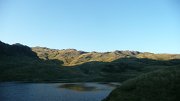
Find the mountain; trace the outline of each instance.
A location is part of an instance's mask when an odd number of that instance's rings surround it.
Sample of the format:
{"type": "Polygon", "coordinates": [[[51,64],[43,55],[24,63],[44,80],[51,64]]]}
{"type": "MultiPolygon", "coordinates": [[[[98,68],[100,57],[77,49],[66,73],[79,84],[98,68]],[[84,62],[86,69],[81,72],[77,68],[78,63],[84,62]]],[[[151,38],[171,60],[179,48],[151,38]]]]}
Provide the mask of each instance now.
{"type": "Polygon", "coordinates": [[[125,51],[103,52],[89,52],[79,51],[75,49],[62,49],[64,50],[51,49],[43,47],[35,47],[31,48],[27,46],[18,43],[11,45],[4,43],[0,41],[0,82],[10,81],[37,82],[122,82],[122,85],[113,91],[111,93],[104,101],[179,101],[180,87],[180,54],[155,54],[146,52],[130,51],[125,51]]]}
{"type": "MultiPolygon", "coordinates": [[[[15,44],[11,45],[0,42],[0,81],[24,81],[39,82],[44,81],[42,82],[55,81],[60,79],[64,79],[70,77],[82,76],[81,73],[73,74],[69,68],[61,68],[62,62],[58,60],[43,60],[38,57],[35,52],[32,51],[30,47],[23,45],[19,44],[15,44]],[[68,73],[68,75],[70,76],[66,77],[68,73]]],[[[76,72],[76,70],[73,71],[76,72]]]]}
{"type": "Polygon", "coordinates": [[[75,49],[66,49],[62,50],[52,49],[40,47],[33,47],[32,49],[39,57],[39,58],[47,60],[47,59],[51,60],[52,59],[56,59],[62,61],[63,61],[65,66],[72,66],[79,65],[85,63],[94,61],[103,62],[111,62],[118,59],[123,58],[138,58],[142,59],[144,58],[148,59],[161,60],[165,60],[180,59],[180,54],[156,54],[145,52],[146,53],[135,51],[119,51],[117,50],[113,52],[89,52],[79,51],[75,49]]]}
{"type": "Polygon", "coordinates": [[[44,82],[83,82],[87,81],[108,82],[122,82],[127,80],[138,76],[145,73],[165,68],[170,67],[176,66],[180,64],[179,54],[160,54],[146,53],[135,51],[125,51],[103,52],[88,52],[80,51],[73,49],[66,49],[62,50],[52,49],[40,47],[35,47],[31,48],[27,46],[19,44],[15,44],[11,45],[0,42],[0,81],[21,81],[44,82]]]}
{"type": "Polygon", "coordinates": [[[0,55],[3,56],[21,56],[36,57],[37,59],[36,53],[31,51],[31,48],[27,46],[17,43],[12,45],[6,44],[0,41],[0,55]]]}

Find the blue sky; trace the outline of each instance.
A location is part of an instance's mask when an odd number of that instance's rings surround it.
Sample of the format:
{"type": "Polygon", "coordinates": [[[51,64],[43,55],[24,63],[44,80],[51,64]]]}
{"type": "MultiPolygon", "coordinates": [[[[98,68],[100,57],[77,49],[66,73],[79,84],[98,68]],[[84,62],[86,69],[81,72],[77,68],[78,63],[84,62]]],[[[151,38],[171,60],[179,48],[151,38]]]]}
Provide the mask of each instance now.
{"type": "Polygon", "coordinates": [[[40,46],[58,49],[74,48],[79,50],[90,51],[97,51],[102,52],[106,51],[123,50],[132,50],[145,52],[164,53],[180,53],[180,2],[177,0],[0,0],[0,40],[7,43],[11,44],[16,43],[21,43],[32,47],[35,46],[40,46]]]}

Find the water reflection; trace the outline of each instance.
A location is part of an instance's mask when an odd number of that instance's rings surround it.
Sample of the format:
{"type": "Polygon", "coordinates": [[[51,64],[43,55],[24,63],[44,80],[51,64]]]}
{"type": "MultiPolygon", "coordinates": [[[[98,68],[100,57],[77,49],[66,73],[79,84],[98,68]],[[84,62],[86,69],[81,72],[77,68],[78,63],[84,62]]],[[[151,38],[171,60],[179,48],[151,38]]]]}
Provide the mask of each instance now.
{"type": "Polygon", "coordinates": [[[64,83],[66,84],[62,84],[58,87],[60,88],[69,89],[70,90],[83,92],[86,91],[94,91],[107,90],[112,89],[120,85],[120,83],[64,83]]]}
{"type": "Polygon", "coordinates": [[[94,86],[89,86],[85,84],[65,84],[61,85],[58,87],[68,89],[76,91],[94,91],[101,90],[94,86]]]}

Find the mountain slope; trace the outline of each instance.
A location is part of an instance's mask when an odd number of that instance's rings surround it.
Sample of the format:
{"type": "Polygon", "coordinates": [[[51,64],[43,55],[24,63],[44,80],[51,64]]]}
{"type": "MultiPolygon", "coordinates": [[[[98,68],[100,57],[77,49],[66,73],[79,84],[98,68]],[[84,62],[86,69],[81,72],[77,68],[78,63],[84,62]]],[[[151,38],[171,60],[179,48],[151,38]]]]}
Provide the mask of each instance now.
{"type": "Polygon", "coordinates": [[[143,53],[135,51],[122,51],[106,52],[102,53],[98,52],[90,52],[78,51],[74,49],[58,50],[39,47],[31,48],[20,44],[10,45],[0,42],[0,81],[34,81],[38,82],[45,81],[60,81],[73,82],[87,81],[108,82],[121,82],[148,72],[164,68],[168,66],[175,66],[180,64],[180,60],[176,59],[180,55],[166,54],[161,60],[160,58],[162,54],[143,53]],[[146,54],[151,54],[151,57],[145,58],[146,54]],[[153,57],[156,57],[156,59],[149,59],[153,57]],[[145,54],[142,56],[140,55],[145,54]]]}
{"type": "Polygon", "coordinates": [[[148,53],[146,52],[144,53],[136,51],[123,51],[105,52],[90,52],[78,51],[74,49],[70,49],[58,50],[46,48],[39,47],[35,47],[31,49],[35,52],[36,52],[39,57],[46,60],[47,59],[55,59],[63,61],[65,66],[72,66],[79,65],[85,63],[94,61],[103,62],[111,62],[118,59],[125,58],[134,58],[132,57],[139,58],[144,58],[158,60],[165,60],[180,59],[180,55],[178,54],[158,54],[148,53]]]}
{"type": "Polygon", "coordinates": [[[112,92],[104,101],[179,101],[180,99],[180,95],[179,97],[180,91],[180,66],[176,66],[178,67],[170,67],[152,72],[145,74],[142,75],[136,78],[129,80],[125,82],[118,88],[113,91],[112,92]]]}
{"type": "Polygon", "coordinates": [[[0,41],[0,53],[1,57],[4,56],[25,56],[37,58],[37,57],[35,52],[32,52],[31,48],[27,46],[19,44],[19,43],[11,45],[7,44],[4,43],[0,41]]]}
{"type": "Polygon", "coordinates": [[[83,76],[81,72],[80,74],[79,71],[67,68],[62,68],[62,62],[58,60],[45,60],[39,59],[37,55],[27,46],[21,45],[22,44],[17,44],[11,45],[0,42],[0,81],[28,81],[39,82],[44,81],[42,82],[49,81],[56,81],[60,79],[64,79],[69,78],[83,76]],[[68,77],[67,75],[68,73],[68,77]]]}

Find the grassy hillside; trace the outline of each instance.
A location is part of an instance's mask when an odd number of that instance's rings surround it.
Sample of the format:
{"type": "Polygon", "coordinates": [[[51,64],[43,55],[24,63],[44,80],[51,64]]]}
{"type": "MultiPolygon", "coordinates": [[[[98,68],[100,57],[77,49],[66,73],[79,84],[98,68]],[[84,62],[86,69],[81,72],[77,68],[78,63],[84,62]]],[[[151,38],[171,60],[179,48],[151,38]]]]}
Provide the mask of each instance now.
{"type": "Polygon", "coordinates": [[[179,97],[180,91],[180,64],[179,66],[173,67],[168,67],[164,69],[158,70],[153,72],[147,73],[133,79],[129,80],[125,82],[118,88],[113,91],[104,101],[180,101],[180,95],[179,97]]]}
{"type": "Polygon", "coordinates": [[[107,81],[121,82],[140,75],[143,73],[148,73],[146,72],[154,71],[160,69],[167,68],[165,67],[180,65],[180,60],[176,60],[160,61],[148,59],[129,58],[128,58],[123,58],[110,62],[90,62],[86,63],[76,66],[72,66],[72,68],[76,68],[87,75],[89,75],[92,80],[93,78],[93,81],[107,81]]]}
{"type": "Polygon", "coordinates": [[[90,52],[78,51],[74,49],[70,49],[58,50],[46,48],[39,47],[35,47],[31,49],[35,52],[36,52],[39,57],[39,58],[44,59],[55,59],[63,61],[65,66],[70,66],[79,65],[85,63],[94,61],[103,62],[110,62],[120,58],[133,57],[141,52],[131,51],[122,51],[106,52],[102,53],[98,52],[90,52]]]}
{"type": "Polygon", "coordinates": [[[85,63],[94,61],[101,62],[110,62],[114,61],[118,59],[125,58],[133,58],[146,59],[161,60],[165,60],[180,59],[180,55],[178,54],[158,54],[148,53],[146,52],[144,53],[136,51],[117,51],[119,50],[112,52],[90,52],[78,51],[74,49],[66,49],[62,50],[52,49],[39,47],[35,47],[31,49],[39,56],[39,58],[47,60],[48,59],[56,59],[64,62],[64,64],[62,65],[68,66],[72,66],[79,65],[85,63]]]}
{"type": "Polygon", "coordinates": [[[84,77],[82,73],[81,73],[77,70],[68,68],[64,68],[61,66],[63,63],[62,61],[56,60],[45,60],[39,59],[37,55],[28,47],[20,44],[10,45],[0,42],[0,81],[30,81],[37,82],[56,81],[63,80],[72,78],[74,77],[75,78],[84,77]]]}
{"type": "MultiPolygon", "coordinates": [[[[169,54],[170,60],[166,58],[161,60],[144,58],[141,55],[141,59],[136,57],[144,53],[133,51],[120,51],[100,53],[96,52],[88,52],[78,51],[73,49],[61,50],[57,50],[45,48],[37,47],[32,49],[26,46],[19,44],[10,45],[0,42],[0,81],[34,81],[39,82],[54,81],[75,82],[86,81],[109,82],[121,82],[148,72],[168,67],[169,66],[175,66],[180,64],[180,60],[174,60],[174,58],[178,58],[179,55],[175,55],[169,54]]],[[[160,57],[159,55],[156,57],[160,57]]]]}

